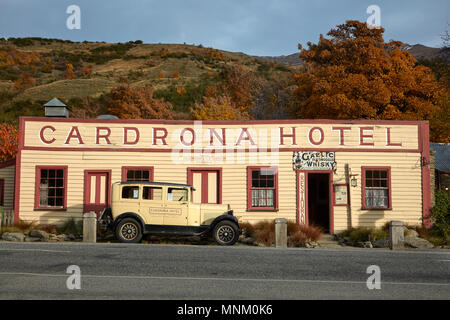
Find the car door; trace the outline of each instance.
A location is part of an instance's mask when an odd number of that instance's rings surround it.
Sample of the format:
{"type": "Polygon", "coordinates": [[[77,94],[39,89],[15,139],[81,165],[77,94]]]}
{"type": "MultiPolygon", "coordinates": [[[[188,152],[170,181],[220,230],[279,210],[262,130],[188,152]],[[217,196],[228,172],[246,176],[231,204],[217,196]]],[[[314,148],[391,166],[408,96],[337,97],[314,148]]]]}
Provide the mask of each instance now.
{"type": "Polygon", "coordinates": [[[177,187],[167,187],[167,191],[165,201],[165,212],[163,220],[164,225],[179,226],[187,226],[189,206],[189,189],[185,188],[177,187]]]}
{"type": "Polygon", "coordinates": [[[164,225],[165,203],[163,196],[164,194],[164,191],[163,187],[155,186],[145,186],[145,184],[142,188],[142,198],[140,202],[140,209],[139,213],[143,218],[145,223],[151,225],[164,225]]]}

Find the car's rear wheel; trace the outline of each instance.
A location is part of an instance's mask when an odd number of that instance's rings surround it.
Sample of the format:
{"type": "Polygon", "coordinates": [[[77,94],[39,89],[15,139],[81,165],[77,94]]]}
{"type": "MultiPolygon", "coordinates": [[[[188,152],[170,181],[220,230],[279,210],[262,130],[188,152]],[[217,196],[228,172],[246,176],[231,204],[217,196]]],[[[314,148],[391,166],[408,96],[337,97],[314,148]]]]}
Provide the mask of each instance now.
{"type": "Polygon", "coordinates": [[[119,222],[116,228],[116,237],[120,242],[125,243],[139,243],[141,240],[143,235],[142,228],[139,222],[132,218],[125,218],[119,222]]]}
{"type": "Polygon", "coordinates": [[[221,221],[214,227],[213,232],[213,237],[216,242],[220,245],[225,246],[230,246],[236,243],[239,237],[239,229],[235,222],[229,221],[221,221]]]}

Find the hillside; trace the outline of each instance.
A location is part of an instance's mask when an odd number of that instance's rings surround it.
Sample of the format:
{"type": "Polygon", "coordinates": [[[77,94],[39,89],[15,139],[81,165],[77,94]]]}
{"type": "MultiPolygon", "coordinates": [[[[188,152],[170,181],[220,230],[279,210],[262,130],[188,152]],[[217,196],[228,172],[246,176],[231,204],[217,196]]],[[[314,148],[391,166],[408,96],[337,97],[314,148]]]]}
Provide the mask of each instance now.
{"type": "Polygon", "coordinates": [[[276,63],[269,62],[242,54],[184,44],[144,44],[140,41],[112,44],[96,42],[74,42],[55,39],[29,38],[9,38],[8,40],[0,39],[0,121],[11,120],[21,114],[34,114],[38,115],[42,113],[41,104],[55,97],[72,106],[79,104],[81,99],[87,97],[97,99],[110,92],[112,88],[125,84],[134,87],[153,86],[155,97],[166,99],[174,105],[174,110],[180,113],[187,113],[190,107],[203,98],[206,87],[223,82],[223,71],[233,65],[251,73],[260,81],[266,85],[277,81],[290,81],[296,69],[276,63]]]}
{"type": "MultiPolygon", "coordinates": [[[[448,49],[444,49],[428,47],[420,44],[412,45],[405,44],[402,49],[408,51],[417,59],[421,59],[422,58],[427,59],[440,58],[448,60],[450,59],[450,54],[448,49]]],[[[275,63],[277,62],[289,66],[299,66],[303,64],[303,62],[300,58],[298,53],[294,53],[286,56],[285,55],[279,56],[270,56],[254,57],[258,58],[275,63]]]]}

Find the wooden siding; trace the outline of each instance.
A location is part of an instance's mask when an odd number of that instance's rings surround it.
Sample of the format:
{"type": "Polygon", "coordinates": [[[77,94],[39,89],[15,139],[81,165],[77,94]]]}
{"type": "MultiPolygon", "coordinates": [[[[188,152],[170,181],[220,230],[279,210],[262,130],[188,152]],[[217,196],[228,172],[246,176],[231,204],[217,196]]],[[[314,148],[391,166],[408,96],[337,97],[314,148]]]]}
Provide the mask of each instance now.
{"type": "MultiPolygon", "coordinates": [[[[169,153],[119,153],[109,152],[39,151],[26,150],[22,152],[20,218],[26,220],[38,220],[42,223],[53,223],[69,217],[81,218],[83,205],[84,170],[112,170],[112,183],[121,179],[122,166],[154,166],[154,181],[181,183],[187,183],[187,168],[200,165],[196,163],[172,165],[169,153]],[[68,174],[68,195],[66,211],[34,211],[33,207],[35,190],[35,165],[64,165],[69,163],[68,174]]],[[[352,226],[380,226],[391,220],[400,220],[411,225],[420,224],[421,212],[421,180],[420,155],[413,153],[371,153],[369,158],[366,153],[356,152],[341,152],[336,154],[337,172],[333,177],[333,184],[345,183],[344,166],[348,162],[352,174],[357,174],[358,184],[357,188],[350,187],[352,219],[352,226]],[[361,210],[361,166],[391,165],[392,178],[392,210],[361,210]]],[[[292,168],[292,152],[280,152],[278,167],[279,208],[278,212],[247,212],[247,190],[246,163],[223,164],[222,200],[223,204],[230,204],[236,215],[241,221],[256,222],[262,220],[282,217],[296,221],[296,175],[292,168]]],[[[346,207],[334,206],[334,221],[335,231],[347,229],[349,225],[346,207]]],[[[247,153],[242,160],[247,161],[251,154],[247,153]]],[[[220,166],[215,162],[214,167],[220,166]]],[[[202,163],[201,167],[208,167],[202,163]]]]}
{"type": "Polygon", "coordinates": [[[3,194],[4,200],[4,205],[5,209],[10,210],[12,210],[14,205],[14,186],[15,168],[15,164],[1,168],[0,169],[0,179],[4,179],[4,196],[3,194]]]}

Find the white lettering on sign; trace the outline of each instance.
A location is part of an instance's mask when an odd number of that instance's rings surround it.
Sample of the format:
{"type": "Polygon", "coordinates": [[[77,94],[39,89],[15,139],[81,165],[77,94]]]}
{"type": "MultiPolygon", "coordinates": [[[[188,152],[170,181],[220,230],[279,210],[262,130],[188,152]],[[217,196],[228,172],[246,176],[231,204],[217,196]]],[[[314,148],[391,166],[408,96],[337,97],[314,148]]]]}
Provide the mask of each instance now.
{"type": "Polygon", "coordinates": [[[336,170],[335,153],[331,152],[305,151],[307,152],[294,152],[293,159],[293,164],[294,170],[336,170]]]}
{"type": "Polygon", "coordinates": [[[306,224],[306,209],[305,190],[305,172],[304,174],[303,172],[299,174],[299,223],[302,224],[306,224]]]}

